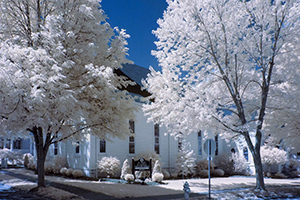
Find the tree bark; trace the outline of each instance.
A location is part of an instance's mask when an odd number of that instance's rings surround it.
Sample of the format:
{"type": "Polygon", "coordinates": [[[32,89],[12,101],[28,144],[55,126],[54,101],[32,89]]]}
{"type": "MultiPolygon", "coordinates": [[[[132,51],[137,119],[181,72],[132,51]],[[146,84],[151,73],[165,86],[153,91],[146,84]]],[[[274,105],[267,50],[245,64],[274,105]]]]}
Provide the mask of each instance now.
{"type": "Polygon", "coordinates": [[[31,129],[28,130],[31,131],[33,133],[36,147],[37,157],[37,164],[38,182],[38,187],[45,187],[45,168],[44,170],[45,161],[48,150],[51,143],[49,141],[45,141],[45,145],[44,143],[43,134],[43,129],[40,127],[36,127],[36,126],[31,129]]]}
{"type": "Polygon", "coordinates": [[[263,170],[260,154],[255,153],[257,154],[254,156],[253,157],[255,166],[256,174],[256,189],[262,190],[266,190],[264,181],[263,170]]]}

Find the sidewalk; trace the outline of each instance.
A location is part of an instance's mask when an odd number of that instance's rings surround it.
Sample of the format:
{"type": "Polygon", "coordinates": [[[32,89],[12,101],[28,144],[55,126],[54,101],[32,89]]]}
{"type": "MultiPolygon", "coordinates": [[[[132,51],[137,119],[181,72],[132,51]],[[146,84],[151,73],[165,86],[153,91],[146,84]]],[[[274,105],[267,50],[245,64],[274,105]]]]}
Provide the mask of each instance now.
{"type": "MultiPolygon", "coordinates": [[[[183,185],[186,180],[189,184],[192,192],[190,195],[190,199],[206,199],[208,195],[208,179],[169,180],[164,181],[165,184],[157,186],[152,186],[132,184],[124,184],[108,183],[96,181],[88,181],[52,176],[46,176],[45,179],[47,185],[55,188],[56,193],[61,192],[67,192],[66,197],[72,197],[72,199],[88,199],[92,200],[96,199],[107,200],[122,199],[145,200],[156,200],[179,199],[183,199],[183,185]]],[[[216,178],[211,179],[211,188],[212,197],[219,199],[224,197],[224,199],[243,199],[246,195],[247,199],[253,199],[255,196],[252,191],[255,185],[255,177],[243,177],[216,178]],[[236,196],[241,196],[241,198],[236,198],[236,196]]],[[[9,184],[8,178],[20,184],[16,186],[28,190],[36,186],[37,176],[33,171],[20,168],[13,168],[11,169],[4,169],[0,170],[0,178],[4,184],[9,184]]],[[[282,196],[289,196],[289,190],[292,189],[300,192],[300,179],[272,179],[266,178],[265,183],[268,190],[273,191],[277,192],[276,194],[273,192],[273,196],[277,195],[278,189],[282,190],[282,196]]]]}

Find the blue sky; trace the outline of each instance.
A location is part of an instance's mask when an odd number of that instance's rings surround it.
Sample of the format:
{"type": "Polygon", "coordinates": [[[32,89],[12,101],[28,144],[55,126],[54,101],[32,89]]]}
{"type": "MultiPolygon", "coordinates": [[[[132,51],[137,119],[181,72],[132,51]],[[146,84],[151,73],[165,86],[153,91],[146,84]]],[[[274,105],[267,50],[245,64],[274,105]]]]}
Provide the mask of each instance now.
{"type": "Polygon", "coordinates": [[[151,50],[155,50],[156,48],[154,41],[157,41],[156,37],[152,34],[152,30],[156,30],[158,26],[157,23],[157,19],[162,18],[163,12],[166,8],[167,4],[165,0],[102,0],[102,7],[109,19],[107,20],[111,25],[113,27],[117,27],[125,29],[127,33],[131,36],[127,41],[128,41],[129,54],[128,59],[132,60],[136,64],[143,67],[147,68],[151,65],[155,70],[159,70],[157,59],[151,55],[151,50]]]}

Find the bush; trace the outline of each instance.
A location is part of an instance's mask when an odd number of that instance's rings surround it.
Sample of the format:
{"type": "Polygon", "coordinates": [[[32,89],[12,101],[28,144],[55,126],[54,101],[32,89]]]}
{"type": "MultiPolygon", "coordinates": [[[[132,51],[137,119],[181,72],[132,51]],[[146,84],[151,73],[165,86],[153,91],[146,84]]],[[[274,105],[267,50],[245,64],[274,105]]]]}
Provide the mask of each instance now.
{"type": "Polygon", "coordinates": [[[208,176],[208,170],[204,169],[199,171],[199,176],[202,178],[207,178],[208,176]]]}
{"type": "Polygon", "coordinates": [[[67,167],[67,160],[64,156],[58,155],[56,156],[52,159],[51,160],[52,164],[53,163],[52,167],[53,165],[53,170],[52,168],[53,173],[58,174],[60,173],[60,169],[63,167],[67,167]]]}
{"type": "Polygon", "coordinates": [[[48,174],[53,172],[53,163],[50,161],[46,161],[44,165],[45,173],[48,174]]]}
{"type": "Polygon", "coordinates": [[[115,157],[104,157],[97,163],[98,165],[98,170],[99,168],[101,173],[105,173],[107,176],[108,177],[113,177],[120,169],[120,160],[119,160],[115,157]]]}
{"type": "Polygon", "coordinates": [[[66,167],[62,167],[60,170],[60,174],[65,175],[66,175],[66,173],[68,169],[66,167]]]}
{"type": "Polygon", "coordinates": [[[170,178],[170,174],[167,170],[164,169],[163,168],[162,173],[164,177],[164,179],[169,179],[170,178]]]}
{"type": "Polygon", "coordinates": [[[128,159],[126,159],[123,163],[123,165],[121,171],[121,176],[120,177],[121,179],[125,179],[125,175],[128,174],[132,174],[132,173],[129,163],[128,159]]]}
{"type": "Polygon", "coordinates": [[[224,171],[221,169],[215,169],[213,173],[213,176],[217,177],[221,177],[224,176],[224,171]]]}
{"type": "Polygon", "coordinates": [[[236,153],[232,153],[231,159],[233,160],[234,164],[234,170],[235,174],[245,174],[247,171],[248,166],[249,168],[249,164],[243,155],[242,155],[237,152],[236,153]]]}
{"type": "Polygon", "coordinates": [[[155,173],[152,175],[152,179],[154,182],[158,182],[158,183],[162,182],[162,181],[164,177],[162,173],[155,173]]]}
{"type": "Polygon", "coordinates": [[[24,154],[24,167],[28,168],[27,167],[27,166],[29,163],[29,158],[27,154],[24,154]]]}
{"type": "MultiPolygon", "coordinates": [[[[206,170],[208,171],[208,162],[207,160],[204,160],[197,162],[197,169],[199,173],[199,175],[201,171],[206,170]]],[[[214,162],[211,161],[210,168],[211,173],[215,172],[214,171],[215,166],[214,162]]]]}
{"type": "Polygon", "coordinates": [[[68,168],[70,169],[67,169],[66,174],[67,176],[71,176],[74,170],[72,168],[68,168]]]}
{"type": "Polygon", "coordinates": [[[23,164],[24,158],[23,159],[22,155],[20,151],[12,151],[8,149],[4,148],[6,149],[0,149],[0,158],[6,158],[12,165],[17,164],[23,164]]]}
{"type": "Polygon", "coordinates": [[[134,182],[134,176],[131,174],[126,174],[124,177],[125,181],[127,181],[129,183],[134,182]]]}
{"type": "Polygon", "coordinates": [[[234,168],[234,161],[232,159],[230,154],[222,154],[215,158],[215,162],[216,166],[224,171],[224,175],[228,176],[233,175],[235,171],[234,168]]]}
{"type": "Polygon", "coordinates": [[[158,173],[162,173],[161,165],[160,164],[159,160],[156,160],[155,164],[152,171],[152,177],[153,175],[153,174],[158,173]]]}
{"type": "Polygon", "coordinates": [[[79,178],[83,176],[83,172],[80,170],[74,170],[72,173],[73,177],[75,178],[79,178]]]}

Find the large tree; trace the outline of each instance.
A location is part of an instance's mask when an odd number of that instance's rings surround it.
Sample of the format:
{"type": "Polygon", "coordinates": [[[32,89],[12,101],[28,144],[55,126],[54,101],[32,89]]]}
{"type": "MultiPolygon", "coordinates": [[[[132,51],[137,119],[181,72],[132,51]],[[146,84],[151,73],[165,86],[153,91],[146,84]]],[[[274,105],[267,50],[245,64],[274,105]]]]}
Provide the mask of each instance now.
{"type": "MultiPolygon", "coordinates": [[[[272,75],[274,70],[282,57],[291,52],[282,52],[281,47],[292,40],[299,30],[299,1],[252,0],[167,0],[168,6],[162,18],[158,20],[159,28],[153,32],[158,39],[156,43],[158,49],[152,53],[156,56],[162,68],[161,72],[152,71],[145,82],[145,86],[152,95],[150,98],[155,98],[154,102],[144,106],[144,110],[152,121],[166,125],[171,135],[178,136],[182,133],[187,134],[205,129],[220,133],[225,137],[231,139],[242,137],[246,142],[253,156],[256,172],[256,188],[265,190],[260,152],[260,148],[262,144],[262,127],[266,113],[269,90],[273,83],[272,75]]],[[[297,67],[288,62],[284,65],[289,68],[297,67]]]]}
{"type": "Polygon", "coordinates": [[[67,139],[81,140],[85,134],[93,134],[104,139],[113,137],[126,138],[130,133],[128,126],[128,120],[134,118],[134,109],[133,98],[125,91],[118,90],[132,83],[127,81],[122,77],[115,75],[114,70],[120,68],[122,63],[127,62],[125,56],[127,51],[126,42],[127,35],[124,30],[114,29],[106,22],[106,17],[98,1],[93,0],[0,0],[1,9],[0,24],[1,29],[0,42],[0,66],[1,74],[0,78],[1,114],[1,134],[9,137],[14,136],[22,136],[29,133],[33,134],[37,153],[38,184],[39,188],[45,186],[44,177],[44,164],[48,149],[51,144],[67,139]]]}

